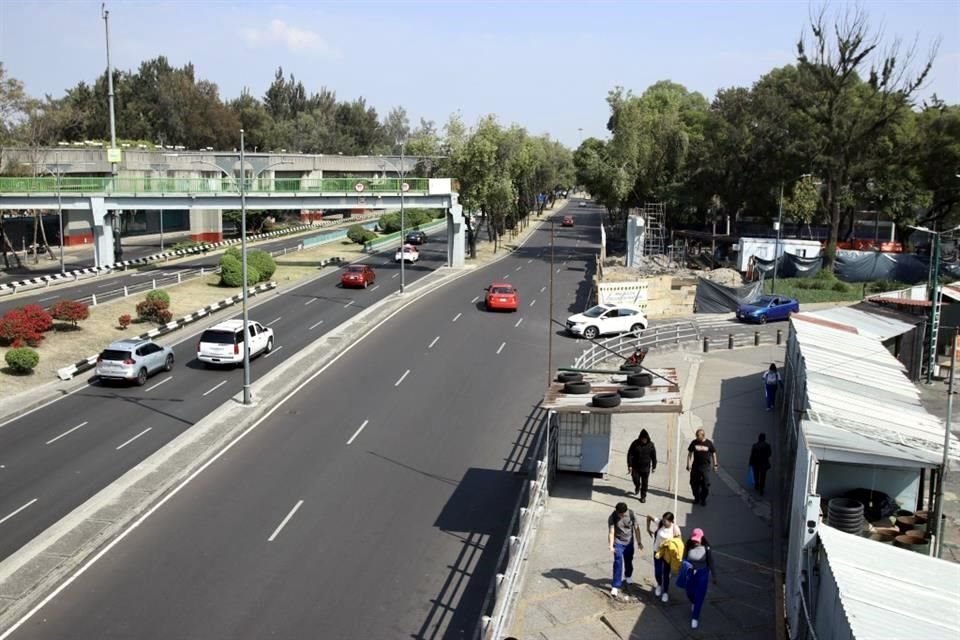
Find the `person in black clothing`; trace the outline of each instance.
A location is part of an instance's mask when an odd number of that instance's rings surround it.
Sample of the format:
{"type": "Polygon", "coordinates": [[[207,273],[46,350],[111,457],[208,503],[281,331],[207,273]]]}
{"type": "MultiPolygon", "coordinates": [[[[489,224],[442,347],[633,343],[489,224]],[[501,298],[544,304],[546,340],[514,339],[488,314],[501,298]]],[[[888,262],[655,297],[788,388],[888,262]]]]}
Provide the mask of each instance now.
{"type": "Polygon", "coordinates": [[[765,479],[767,472],[771,468],[770,460],[772,453],[771,447],[766,441],[766,437],[764,433],[760,433],[757,442],[752,445],[749,461],[749,465],[752,469],[754,476],[755,487],[761,495],[764,493],[765,479]]]}
{"type": "Polygon", "coordinates": [[[696,434],[696,439],[691,442],[688,448],[687,469],[690,473],[690,483],[695,504],[706,506],[706,500],[708,496],[710,484],[708,474],[712,465],[714,472],[719,468],[717,452],[715,447],[711,440],[707,439],[703,429],[697,429],[696,434]]]}
{"type": "Polygon", "coordinates": [[[641,502],[646,502],[649,474],[655,471],[657,464],[656,449],[649,436],[647,430],[642,429],[637,439],[633,441],[628,450],[627,458],[628,470],[635,486],[634,494],[639,494],[641,502]]]}

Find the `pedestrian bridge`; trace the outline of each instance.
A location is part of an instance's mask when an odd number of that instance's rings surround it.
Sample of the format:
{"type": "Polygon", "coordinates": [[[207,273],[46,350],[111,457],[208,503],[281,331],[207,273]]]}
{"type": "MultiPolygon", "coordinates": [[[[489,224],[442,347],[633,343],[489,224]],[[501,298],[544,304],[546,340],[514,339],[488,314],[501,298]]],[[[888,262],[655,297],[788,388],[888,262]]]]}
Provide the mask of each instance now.
{"type": "MultiPolygon", "coordinates": [[[[64,223],[69,234],[70,221],[82,215],[92,228],[97,266],[113,262],[114,248],[113,230],[116,216],[124,211],[185,209],[191,211],[191,229],[196,216],[201,229],[213,228],[213,232],[219,235],[221,227],[220,211],[240,209],[242,199],[250,210],[335,210],[398,209],[403,205],[413,208],[443,209],[447,211],[449,265],[462,266],[464,229],[461,209],[450,178],[396,178],[374,177],[298,178],[242,178],[229,176],[194,178],[129,176],[87,177],[63,176],[59,177],[0,177],[0,210],[58,210],[66,212],[64,223]],[[211,214],[213,220],[200,219],[211,214]]],[[[210,240],[201,233],[198,240],[210,240]]]]}

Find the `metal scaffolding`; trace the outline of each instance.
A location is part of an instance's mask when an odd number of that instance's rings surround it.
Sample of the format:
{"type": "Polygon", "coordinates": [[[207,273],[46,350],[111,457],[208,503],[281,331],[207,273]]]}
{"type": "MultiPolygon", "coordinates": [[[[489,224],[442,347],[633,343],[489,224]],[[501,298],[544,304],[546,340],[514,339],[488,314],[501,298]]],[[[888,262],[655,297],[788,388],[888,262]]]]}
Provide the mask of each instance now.
{"type": "Polygon", "coordinates": [[[665,203],[661,202],[645,203],[640,212],[644,219],[646,224],[646,229],[644,247],[644,255],[648,256],[665,254],[666,240],[666,227],[665,220],[666,214],[665,207],[665,203]]]}

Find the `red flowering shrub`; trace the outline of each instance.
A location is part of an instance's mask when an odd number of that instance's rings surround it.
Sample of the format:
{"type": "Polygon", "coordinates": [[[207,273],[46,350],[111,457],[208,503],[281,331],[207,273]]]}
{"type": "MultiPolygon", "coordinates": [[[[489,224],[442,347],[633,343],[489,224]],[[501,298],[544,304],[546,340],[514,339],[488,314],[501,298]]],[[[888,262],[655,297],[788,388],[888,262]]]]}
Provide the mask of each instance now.
{"type": "Polygon", "coordinates": [[[88,305],[80,301],[70,300],[60,300],[51,307],[50,314],[53,319],[64,322],[69,322],[76,326],[78,321],[87,319],[89,316],[89,310],[88,305]]]}
{"type": "Polygon", "coordinates": [[[118,317],[118,322],[120,329],[125,329],[132,323],[132,318],[130,314],[124,314],[118,317]]]}
{"type": "Polygon", "coordinates": [[[164,324],[172,321],[172,313],[168,309],[168,303],[162,300],[152,299],[147,299],[137,304],[136,309],[137,315],[140,320],[152,322],[159,324],[164,324]]]}
{"type": "Polygon", "coordinates": [[[21,347],[25,345],[36,346],[43,340],[43,333],[49,330],[53,324],[53,318],[39,305],[33,304],[7,312],[0,320],[0,340],[15,347],[21,347]]]}

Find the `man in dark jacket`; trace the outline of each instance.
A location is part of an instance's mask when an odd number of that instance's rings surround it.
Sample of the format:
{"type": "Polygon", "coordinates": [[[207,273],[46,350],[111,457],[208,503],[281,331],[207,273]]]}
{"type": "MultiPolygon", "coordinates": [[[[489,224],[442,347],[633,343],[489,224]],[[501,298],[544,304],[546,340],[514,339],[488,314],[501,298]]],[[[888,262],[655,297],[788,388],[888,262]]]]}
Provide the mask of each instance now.
{"type": "Polygon", "coordinates": [[[770,461],[772,453],[771,446],[766,441],[765,433],[760,433],[757,442],[752,446],[748,465],[752,468],[756,490],[762,495],[764,492],[766,475],[771,466],[770,461]]]}
{"type": "Polygon", "coordinates": [[[648,486],[649,474],[655,471],[657,464],[656,449],[647,432],[644,428],[629,447],[627,457],[628,469],[635,486],[634,494],[640,494],[640,502],[645,502],[648,486]]]}

